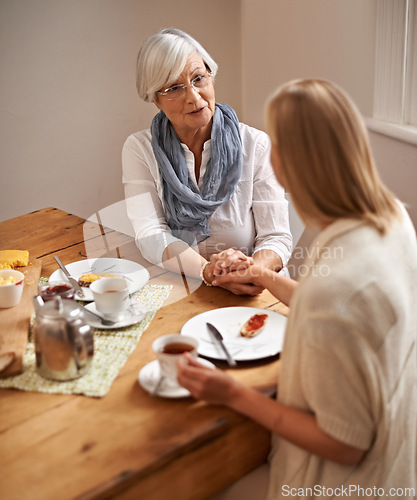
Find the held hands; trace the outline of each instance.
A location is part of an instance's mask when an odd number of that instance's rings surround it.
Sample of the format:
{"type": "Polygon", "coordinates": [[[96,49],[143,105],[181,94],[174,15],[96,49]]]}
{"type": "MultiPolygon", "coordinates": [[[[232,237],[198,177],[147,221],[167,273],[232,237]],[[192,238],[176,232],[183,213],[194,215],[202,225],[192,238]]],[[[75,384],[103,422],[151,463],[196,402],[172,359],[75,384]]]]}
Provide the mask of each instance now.
{"type": "Polygon", "coordinates": [[[204,276],[205,280],[211,283],[218,278],[222,277],[221,283],[218,285],[230,291],[235,294],[240,295],[246,294],[251,295],[257,295],[263,291],[263,288],[259,286],[255,286],[250,282],[239,282],[228,280],[228,274],[237,271],[243,271],[253,265],[254,261],[252,257],[248,257],[240,251],[231,248],[217,254],[213,254],[210,258],[209,264],[204,268],[204,276]]]}
{"type": "Polygon", "coordinates": [[[245,269],[253,264],[253,258],[247,256],[240,251],[231,248],[221,252],[217,254],[213,254],[210,258],[210,264],[212,264],[213,276],[221,276],[229,272],[236,271],[236,270],[245,269]]]}

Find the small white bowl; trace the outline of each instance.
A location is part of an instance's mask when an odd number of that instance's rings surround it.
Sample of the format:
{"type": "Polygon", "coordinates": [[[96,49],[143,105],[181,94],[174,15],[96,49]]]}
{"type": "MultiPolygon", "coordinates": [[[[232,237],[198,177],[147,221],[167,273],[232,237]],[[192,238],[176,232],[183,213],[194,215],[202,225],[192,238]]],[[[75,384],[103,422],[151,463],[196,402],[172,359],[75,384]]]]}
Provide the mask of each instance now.
{"type": "Polygon", "coordinates": [[[0,283],[4,279],[6,279],[11,276],[16,279],[15,283],[3,285],[0,284],[0,308],[10,308],[16,306],[20,301],[22,295],[25,277],[23,273],[19,271],[13,270],[0,270],[0,283]]]}

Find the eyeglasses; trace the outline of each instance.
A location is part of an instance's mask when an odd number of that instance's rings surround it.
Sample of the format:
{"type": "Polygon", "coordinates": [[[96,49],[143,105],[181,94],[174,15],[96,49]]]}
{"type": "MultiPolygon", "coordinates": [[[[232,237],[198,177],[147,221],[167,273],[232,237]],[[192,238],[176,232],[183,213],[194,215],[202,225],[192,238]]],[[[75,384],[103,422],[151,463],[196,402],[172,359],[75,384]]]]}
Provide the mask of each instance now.
{"type": "Polygon", "coordinates": [[[183,97],[186,93],[188,87],[191,86],[198,91],[203,88],[207,87],[210,82],[210,78],[212,77],[212,73],[208,72],[202,75],[197,75],[188,85],[184,84],[176,84],[168,88],[156,92],[159,94],[166,97],[169,100],[175,100],[183,97]]]}

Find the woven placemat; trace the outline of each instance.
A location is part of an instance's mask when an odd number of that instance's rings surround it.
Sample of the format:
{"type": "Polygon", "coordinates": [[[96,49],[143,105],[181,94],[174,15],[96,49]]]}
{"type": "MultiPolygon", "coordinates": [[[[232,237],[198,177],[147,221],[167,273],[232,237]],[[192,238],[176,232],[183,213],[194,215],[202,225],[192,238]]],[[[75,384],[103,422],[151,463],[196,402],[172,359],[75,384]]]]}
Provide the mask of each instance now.
{"type": "Polygon", "coordinates": [[[56,382],[45,379],[37,374],[34,345],[30,336],[23,362],[24,369],[21,374],[0,380],[0,388],[12,388],[29,391],[63,394],[81,394],[93,397],[104,397],[110,389],[112,383],[129,356],[135,348],[141,336],[148,326],[157,312],[169,295],[172,289],[172,285],[147,285],[139,291],[131,295],[131,300],[143,303],[147,307],[148,312],[142,321],[131,326],[115,330],[99,329],[93,329],[94,335],[94,355],[92,365],[88,373],[78,379],[64,382],[56,382]]]}

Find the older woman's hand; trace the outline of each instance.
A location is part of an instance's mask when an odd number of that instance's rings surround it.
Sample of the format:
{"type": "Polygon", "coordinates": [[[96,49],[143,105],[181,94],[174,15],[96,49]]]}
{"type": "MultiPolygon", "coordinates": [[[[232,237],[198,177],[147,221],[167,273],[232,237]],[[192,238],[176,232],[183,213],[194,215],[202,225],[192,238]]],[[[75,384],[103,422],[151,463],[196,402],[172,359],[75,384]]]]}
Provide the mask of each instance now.
{"type": "Polygon", "coordinates": [[[210,262],[206,269],[208,281],[211,282],[218,277],[222,276],[223,280],[219,286],[228,290],[237,295],[257,295],[263,291],[263,288],[259,286],[255,286],[251,283],[237,283],[234,281],[228,281],[226,276],[230,273],[236,271],[242,271],[253,265],[254,261],[252,257],[248,257],[240,251],[230,248],[217,254],[213,254],[210,258],[210,262]]]}
{"type": "Polygon", "coordinates": [[[253,264],[253,258],[247,256],[240,251],[230,248],[219,253],[211,255],[210,259],[210,263],[213,276],[221,276],[229,272],[244,269],[248,267],[253,264]]]}
{"type": "Polygon", "coordinates": [[[230,403],[238,389],[239,385],[234,379],[221,370],[211,368],[204,366],[187,353],[185,353],[186,362],[180,360],[178,364],[178,372],[177,377],[179,384],[189,390],[193,397],[204,400],[212,404],[220,404],[225,405],[230,403]]]}

